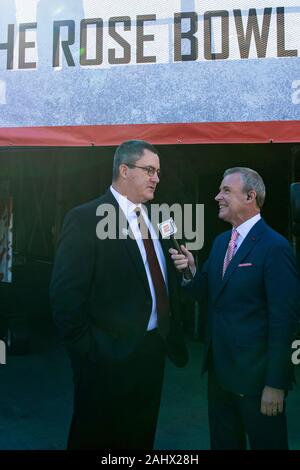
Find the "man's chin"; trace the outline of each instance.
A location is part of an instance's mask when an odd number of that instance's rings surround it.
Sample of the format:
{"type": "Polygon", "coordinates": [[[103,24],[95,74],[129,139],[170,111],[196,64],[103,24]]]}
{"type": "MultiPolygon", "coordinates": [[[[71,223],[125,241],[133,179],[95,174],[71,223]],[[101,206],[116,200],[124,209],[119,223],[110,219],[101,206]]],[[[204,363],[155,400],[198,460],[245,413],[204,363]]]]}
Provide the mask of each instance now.
{"type": "Polygon", "coordinates": [[[155,195],[154,191],[152,192],[153,191],[149,191],[147,199],[147,201],[151,201],[150,200],[154,199],[154,195],[155,195]]]}
{"type": "Polygon", "coordinates": [[[226,213],[224,211],[220,210],[218,214],[219,219],[220,219],[226,222],[227,220],[226,213]]]}

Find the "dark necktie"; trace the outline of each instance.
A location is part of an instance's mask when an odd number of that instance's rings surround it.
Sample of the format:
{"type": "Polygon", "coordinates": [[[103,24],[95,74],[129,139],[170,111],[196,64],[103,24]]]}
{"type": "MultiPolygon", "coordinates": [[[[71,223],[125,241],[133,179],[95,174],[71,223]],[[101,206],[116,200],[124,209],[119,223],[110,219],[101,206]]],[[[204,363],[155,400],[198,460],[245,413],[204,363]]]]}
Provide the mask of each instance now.
{"type": "Polygon", "coordinates": [[[151,236],[147,226],[139,208],[136,208],[135,211],[138,221],[145,249],[155,293],[156,301],[157,315],[158,327],[160,334],[163,338],[166,338],[168,334],[170,325],[170,308],[168,295],[166,285],[164,280],[151,236]]]}

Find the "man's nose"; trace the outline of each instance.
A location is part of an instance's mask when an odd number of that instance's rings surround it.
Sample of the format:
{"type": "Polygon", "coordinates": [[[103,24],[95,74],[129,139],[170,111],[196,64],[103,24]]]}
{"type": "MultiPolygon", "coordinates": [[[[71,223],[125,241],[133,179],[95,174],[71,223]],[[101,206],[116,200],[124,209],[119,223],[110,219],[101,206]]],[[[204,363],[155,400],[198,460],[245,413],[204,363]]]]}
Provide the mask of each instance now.
{"type": "Polygon", "coordinates": [[[155,181],[156,183],[160,182],[160,179],[157,173],[158,172],[155,172],[151,179],[155,181]]]}
{"type": "Polygon", "coordinates": [[[217,201],[218,202],[221,198],[221,193],[219,192],[215,197],[215,201],[217,201]]]}

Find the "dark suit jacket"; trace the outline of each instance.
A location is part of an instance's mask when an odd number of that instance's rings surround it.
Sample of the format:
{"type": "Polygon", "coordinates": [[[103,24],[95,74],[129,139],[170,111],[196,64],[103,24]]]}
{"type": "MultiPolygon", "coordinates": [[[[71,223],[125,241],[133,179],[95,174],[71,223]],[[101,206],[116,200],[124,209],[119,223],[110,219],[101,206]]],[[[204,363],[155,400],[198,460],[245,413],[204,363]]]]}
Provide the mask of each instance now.
{"type": "MultiPolygon", "coordinates": [[[[88,357],[92,361],[124,359],[134,352],[144,338],[152,307],[151,295],[143,262],[136,241],[130,238],[124,239],[99,239],[96,235],[96,226],[108,213],[97,216],[96,211],[100,205],[108,204],[116,207],[117,219],[117,235],[119,228],[118,222],[119,206],[109,189],[106,194],[97,199],[73,209],[66,215],[55,260],[50,290],[54,317],[72,359],[88,357]]],[[[169,258],[166,253],[169,290],[171,307],[171,330],[166,342],[166,351],[172,361],[178,366],[184,366],[187,361],[187,353],[180,327],[180,308],[178,278],[169,258]]]]}
{"type": "Polygon", "coordinates": [[[261,219],[250,231],[230,263],[222,281],[222,267],[229,240],[231,235],[231,231],[226,232],[217,237],[213,245],[209,258],[201,271],[197,273],[188,290],[201,301],[206,299],[208,304],[203,372],[209,367],[208,354],[209,350],[213,353],[214,367],[219,380],[225,389],[236,393],[247,394],[259,394],[265,385],[282,389],[290,389],[292,384],[291,344],[299,316],[299,306],[300,284],[293,254],[287,240],[273,230],[261,219]]]}

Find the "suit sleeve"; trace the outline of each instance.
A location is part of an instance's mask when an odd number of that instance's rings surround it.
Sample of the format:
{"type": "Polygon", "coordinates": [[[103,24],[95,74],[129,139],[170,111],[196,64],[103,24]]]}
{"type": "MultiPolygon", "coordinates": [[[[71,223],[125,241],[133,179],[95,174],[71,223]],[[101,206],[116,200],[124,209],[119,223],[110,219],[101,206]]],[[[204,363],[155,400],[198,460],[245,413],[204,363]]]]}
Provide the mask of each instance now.
{"type": "Polygon", "coordinates": [[[62,232],[55,259],[50,289],[50,295],[55,322],[70,354],[83,357],[90,352],[94,344],[94,340],[92,335],[88,317],[86,313],[87,307],[88,295],[90,288],[93,275],[94,259],[94,243],[93,239],[89,239],[89,233],[87,229],[88,224],[83,221],[80,222],[78,215],[75,211],[71,211],[66,217],[63,225],[62,232]]]}
{"type": "Polygon", "coordinates": [[[291,345],[297,326],[299,318],[300,300],[300,285],[299,278],[294,257],[290,247],[287,243],[270,248],[264,270],[264,278],[265,286],[269,328],[268,333],[268,361],[266,379],[266,385],[277,388],[284,389],[290,388],[292,366],[291,357],[292,352],[291,345]]]}

